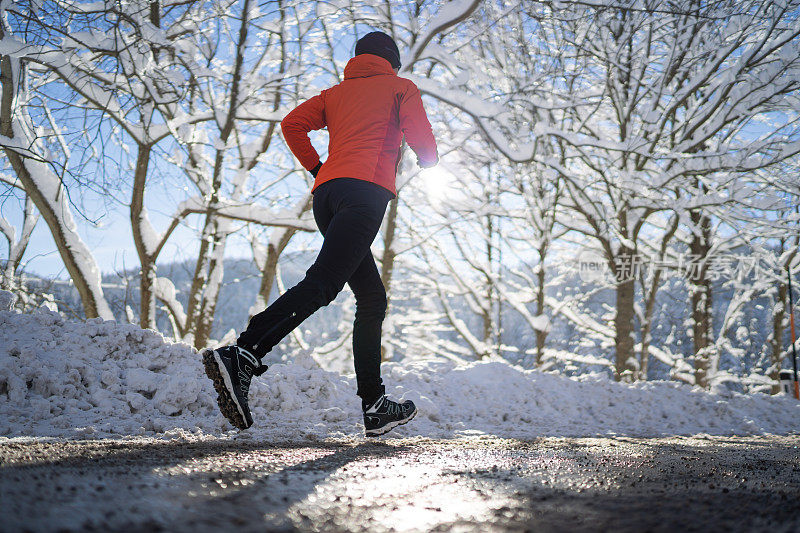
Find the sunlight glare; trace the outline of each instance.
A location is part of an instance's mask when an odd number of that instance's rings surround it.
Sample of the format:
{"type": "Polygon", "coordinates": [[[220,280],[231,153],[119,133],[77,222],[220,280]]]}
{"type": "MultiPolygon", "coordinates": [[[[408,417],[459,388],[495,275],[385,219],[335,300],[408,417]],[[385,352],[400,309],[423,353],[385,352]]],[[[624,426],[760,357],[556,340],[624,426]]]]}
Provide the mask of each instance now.
{"type": "Polygon", "coordinates": [[[428,195],[431,201],[436,203],[440,203],[448,197],[452,192],[451,186],[453,178],[451,174],[446,171],[440,164],[434,167],[422,170],[420,176],[423,181],[424,190],[428,195]]]}

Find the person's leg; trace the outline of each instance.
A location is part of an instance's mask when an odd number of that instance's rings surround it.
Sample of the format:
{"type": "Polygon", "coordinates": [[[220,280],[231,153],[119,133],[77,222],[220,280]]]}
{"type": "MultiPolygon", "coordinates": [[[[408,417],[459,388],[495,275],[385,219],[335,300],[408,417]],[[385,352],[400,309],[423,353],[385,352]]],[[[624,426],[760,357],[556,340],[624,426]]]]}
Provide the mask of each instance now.
{"type": "Polygon", "coordinates": [[[406,424],[416,416],[417,408],[411,400],[401,402],[392,400],[385,396],[385,391],[380,374],[381,354],[381,330],[387,307],[386,292],[372,256],[369,252],[363,259],[348,282],[356,297],[356,313],[353,334],[353,344],[354,362],[358,387],[358,394],[362,400],[365,434],[369,437],[382,435],[399,425],[406,424]]]}
{"type": "Polygon", "coordinates": [[[381,355],[381,335],[382,323],[386,315],[387,303],[386,293],[372,254],[367,253],[347,283],[356,297],[356,309],[353,333],[353,344],[354,364],[358,387],[357,393],[365,405],[370,405],[385,392],[380,373],[381,355]]]}
{"type": "Polygon", "coordinates": [[[314,215],[324,235],[323,246],[314,264],[308,269],[305,278],[278,298],[266,309],[252,318],[247,328],[238,338],[237,345],[249,350],[261,359],[290,332],[318,309],[330,303],[342,289],[358,267],[365,255],[370,254],[370,246],[378,232],[388,200],[374,188],[379,186],[359,180],[336,179],[319,187],[314,196],[314,215]]]}
{"type": "MultiPolygon", "coordinates": [[[[287,317],[291,318],[292,308],[297,306],[303,293],[307,292],[314,280],[308,280],[308,271],[306,277],[299,283],[285,292],[263,311],[251,317],[247,327],[239,336],[236,344],[247,349],[261,359],[283,336],[269,346],[269,342],[262,343],[262,349],[257,349],[260,340],[272,331],[277,335],[279,332],[276,326],[289,325],[287,317]]],[[[312,204],[312,211],[318,228],[324,237],[333,216],[329,200],[329,187],[327,183],[313,193],[312,204]]],[[[323,241],[323,249],[325,246],[325,241],[323,241]]]]}

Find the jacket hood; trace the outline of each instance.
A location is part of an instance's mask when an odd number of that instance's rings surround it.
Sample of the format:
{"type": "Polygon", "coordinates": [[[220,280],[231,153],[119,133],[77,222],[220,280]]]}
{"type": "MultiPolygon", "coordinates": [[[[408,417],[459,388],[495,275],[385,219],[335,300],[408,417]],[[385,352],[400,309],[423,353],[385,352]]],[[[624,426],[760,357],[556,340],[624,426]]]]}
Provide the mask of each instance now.
{"type": "Polygon", "coordinates": [[[347,64],[344,70],[344,79],[359,78],[380,75],[396,75],[389,61],[379,56],[371,54],[361,54],[350,59],[347,64]]]}

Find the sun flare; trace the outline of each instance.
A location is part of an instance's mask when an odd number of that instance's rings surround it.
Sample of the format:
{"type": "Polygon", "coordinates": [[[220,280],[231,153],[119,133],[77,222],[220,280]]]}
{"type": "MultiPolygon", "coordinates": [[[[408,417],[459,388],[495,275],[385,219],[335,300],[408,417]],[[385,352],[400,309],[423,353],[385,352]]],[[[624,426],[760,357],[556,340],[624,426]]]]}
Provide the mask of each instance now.
{"type": "Polygon", "coordinates": [[[422,179],[424,191],[428,194],[432,201],[440,202],[448,197],[452,192],[451,184],[453,179],[452,175],[442,168],[440,164],[437,166],[423,170],[420,175],[422,179]]]}

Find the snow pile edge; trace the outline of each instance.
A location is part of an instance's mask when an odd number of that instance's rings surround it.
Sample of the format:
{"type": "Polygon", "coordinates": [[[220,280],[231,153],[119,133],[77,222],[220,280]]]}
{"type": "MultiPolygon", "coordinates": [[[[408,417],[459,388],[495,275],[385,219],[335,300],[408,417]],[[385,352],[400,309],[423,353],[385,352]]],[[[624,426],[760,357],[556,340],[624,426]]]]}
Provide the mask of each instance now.
{"type": "MultiPolygon", "coordinates": [[[[57,314],[43,309],[31,315],[0,310],[0,435],[7,437],[114,437],[134,435],[215,437],[235,433],[218,411],[213,387],[204,374],[198,353],[186,344],[168,342],[160,334],[131,325],[96,319],[83,323],[67,321],[57,314]]],[[[710,434],[716,435],[787,434],[800,431],[800,403],[786,396],[713,394],[672,382],[648,382],[630,386],[607,380],[577,381],[558,375],[523,370],[499,360],[461,365],[439,359],[384,364],[384,380],[391,396],[413,399],[421,411],[414,422],[393,432],[394,436],[454,437],[481,434],[527,439],[543,436],[588,436],[613,434],[639,436],[710,434]]],[[[307,355],[290,364],[276,365],[252,384],[251,403],[256,425],[246,432],[256,438],[280,440],[359,436],[363,432],[354,378],[323,370],[307,355]]]]}

